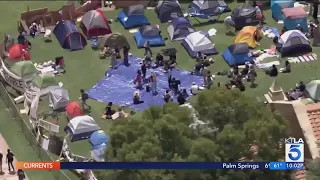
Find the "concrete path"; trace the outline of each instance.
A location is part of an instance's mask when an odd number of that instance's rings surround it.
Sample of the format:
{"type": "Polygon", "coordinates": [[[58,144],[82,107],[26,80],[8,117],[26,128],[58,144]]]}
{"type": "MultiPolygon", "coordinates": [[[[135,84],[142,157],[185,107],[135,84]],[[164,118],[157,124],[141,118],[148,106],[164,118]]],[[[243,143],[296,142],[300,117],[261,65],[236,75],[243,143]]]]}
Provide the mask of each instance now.
{"type": "MultiPolygon", "coordinates": [[[[16,172],[15,174],[11,173],[9,175],[9,171],[8,166],[6,162],[6,155],[7,149],[10,149],[7,144],[5,140],[1,134],[0,132],[0,151],[3,155],[2,169],[4,174],[0,174],[0,179],[3,180],[17,180],[18,178],[16,172]]],[[[14,158],[14,165],[15,167],[15,163],[17,160],[18,159],[14,158]]],[[[25,180],[28,180],[27,176],[25,180]]],[[[17,171],[16,168],[15,170],[17,171]]],[[[14,155],[14,152],[13,153],[14,155]]]]}

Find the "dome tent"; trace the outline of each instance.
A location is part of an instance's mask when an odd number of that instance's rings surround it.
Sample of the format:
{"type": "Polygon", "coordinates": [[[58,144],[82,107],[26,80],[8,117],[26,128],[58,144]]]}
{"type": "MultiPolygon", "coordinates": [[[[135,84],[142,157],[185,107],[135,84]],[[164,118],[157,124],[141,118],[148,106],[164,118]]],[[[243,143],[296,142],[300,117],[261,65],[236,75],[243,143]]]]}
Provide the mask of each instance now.
{"type": "Polygon", "coordinates": [[[119,33],[114,33],[106,35],[100,39],[98,44],[99,48],[103,48],[107,45],[109,47],[113,47],[116,43],[118,47],[119,48],[124,48],[122,47],[126,46],[130,48],[130,44],[128,42],[127,38],[123,35],[119,33]]]}
{"type": "Polygon", "coordinates": [[[252,56],[249,56],[249,51],[250,53],[249,47],[247,43],[236,43],[234,44],[229,46],[224,52],[222,56],[229,66],[233,66],[235,65],[240,66],[238,65],[243,65],[248,62],[253,63],[254,61],[252,56]]]}
{"type": "Polygon", "coordinates": [[[103,144],[108,144],[109,142],[108,137],[103,130],[100,130],[96,131],[93,133],[92,134],[90,137],[89,142],[90,142],[92,146],[95,146],[103,144]]]}
{"type": "Polygon", "coordinates": [[[178,1],[179,0],[160,0],[159,2],[158,0],[158,5],[156,6],[155,11],[157,13],[158,17],[162,23],[165,22],[172,20],[179,17],[183,17],[184,16],[182,10],[182,9],[178,1]]]}
{"type": "Polygon", "coordinates": [[[19,61],[21,62],[17,62],[11,66],[10,71],[16,75],[24,79],[26,79],[31,78],[35,76],[37,72],[37,70],[31,61],[19,61]]]}
{"type": "Polygon", "coordinates": [[[50,74],[40,74],[36,76],[31,80],[33,81],[31,81],[33,85],[34,85],[40,89],[42,89],[46,88],[50,86],[57,86],[58,84],[56,80],[54,75],[50,74]]]}
{"type": "Polygon", "coordinates": [[[189,7],[194,9],[195,12],[208,16],[214,16],[219,15],[224,12],[230,12],[230,9],[226,3],[222,0],[201,0],[203,1],[197,0],[193,0],[189,6],[189,7]]]}
{"type": "Polygon", "coordinates": [[[188,35],[182,42],[183,47],[187,50],[188,54],[193,58],[195,58],[198,52],[200,52],[206,55],[214,55],[218,54],[217,50],[214,47],[214,45],[209,38],[208,33],[197,31],[199,32],[195,32],[188,35]]]}
{"type": "Polygon", "coordinates": [[[51,90],[50,89],[49,96],[49,102],[51,102],[53,106],[53,110],[56,110],[63,109],[67,106],[69,99],[68,91],[62,88],[56,88],[51,90]]]}
{"type": "Polygon", "coordinates": [[[306,91],[307,91],[309,95],[312,100],[320,101],[320,80],[312,80],[314,81],[310,81],[306,86],[306,91]]]}
{"type": "Polygon", "coordinates": [[[14,60],[30,60],[30,56],[26,50],[24,49],[27,48],[23,45],[19,44],[15,44],[11,47],[10,48],[8,52],[9,54],[9,59],[14,60]]]}
{"type": "Polygon", "coordinates": [[[165,42],[160,34],[159,27],[158,29],[157,25],[147,25],[140,27],[138,31],[135,34],[135,38],[138,48],[142,48],[147,40],[148,42],[149,40],[149,44],[151,47],[160,46],[164,46],[165,44],[165,42]]]}
{"type": "Polygon", "coordinates": [[[111,29],[109,25],[108,21],[105,16],[104,16],[102,11],[98,10],[92,10],[90,11],[89,11],[82,17],[81,22],[81,27],[83,31],[83,32],[87,37],[89,39],[92,37],[100,36],[104,35],[109,34],[111,33],[111,29]]]}
{"type": "Polygon", "coordinates": [[[72,51],[80,50],[84,49],[87,44],[87,42],[83,35],[79,32],[76,26],[74,21],[70,20],[62,20],[57,23],[53,31],[62,48],[72,51]]]}
{"type": "Polygon", "coordinates": [[[291,30],[286,32],[280,36],[279,41],[280,46],[277,47],[277,50],[280,52],[282,57],[291,56],[297,54],[301,55],[300,54],[312,52],[312,48],[310,44],[309,40],[301,31],[297,30],[291,30]]]}
{"type": "Polygon", "coordinates": [[[80,106],[79,102],[75,101],[73,102],[69,102],[66,107],[66,114],[69,119],[71,119],[78,116],[82,116],[85,115],[85,114],[80,106]]]}
{"type": "Polygon", "coordinates": [[[236,38],[235,43],[246,43],[248,44],[250,48],[256,48],[258,45],[258,40],[262,37],[262,33],[257,27],[253,26],[246,26],[239,32],[236,38]]]}
{"type": "Polygon", "coordinates": [[[144,13],[144,6],[142,5],[134,5],[125,8],[118,14],[117,18],[121,23],[124,27],[126,29],[143,26],[144,25],[149,25],[150,23],[144,13]]]}
{"type": "Polygon", "coordinates": [[[257,19],[257,15],[256,10],[254,7],[247,5],[242,5],[242,6],[235,8],[232,13],[231,17],[233,21],[235,24],[235,29],[240,30],[244,27],[247,26],[255,26],[259,24],[259,20],[257,19]]]}
{"type": "Polygon", "coordinates": [[[195,31],[193,27],[188,19],[184,17],[180,17],[180,18],[173,19],[169,26],[168,26],[167,30],[169,34],[171,40],[181,40],[183,39],[191,33],[195,31]]]}
{"type": "Polygon", "coordinates": [[[93,118],[87,115],[83,115],[85,116],[78,116],[70,120],[68,124],[65,128],[65,132],[71,136],[71,141],[73,142],[79,140],[86,139],[90,138],[90,137],[92,133],[101,129],[98,125],[94,120],[93,118]]]}

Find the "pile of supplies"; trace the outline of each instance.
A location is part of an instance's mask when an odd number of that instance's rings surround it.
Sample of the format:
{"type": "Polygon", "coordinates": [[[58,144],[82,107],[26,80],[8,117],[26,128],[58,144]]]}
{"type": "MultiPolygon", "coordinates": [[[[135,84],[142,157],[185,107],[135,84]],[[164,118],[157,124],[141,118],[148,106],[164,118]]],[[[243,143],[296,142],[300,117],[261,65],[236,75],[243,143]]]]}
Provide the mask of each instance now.
{"type": "Polygon", "coordinates": [[[262,30],[264,36],[269,38],[272,39],[275,37],[279,37],[279,32],[277,28],[273,27],[264,27],[262,30]]]}
{"type": "Polygon", "coordinates": [[[60,74],[65,72],[64,67],[64,62],[63,57],[56,57],[56,61],[55,62],[51,60],[43,63],[37,64],[36,62],[34,65],[36,68],[40,73],[41,74],[48,74],[60,75],[60,74]]]}

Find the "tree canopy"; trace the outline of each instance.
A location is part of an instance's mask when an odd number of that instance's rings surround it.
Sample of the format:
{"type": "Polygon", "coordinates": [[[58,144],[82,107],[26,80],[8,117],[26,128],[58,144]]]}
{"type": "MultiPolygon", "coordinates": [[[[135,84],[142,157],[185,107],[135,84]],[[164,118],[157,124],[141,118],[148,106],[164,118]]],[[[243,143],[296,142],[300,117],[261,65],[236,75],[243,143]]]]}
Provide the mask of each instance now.
{"type": "MultiPolygon", "coordinates": [[[[157,107],[151,107],[143,112],[141,116],[134,116],[126,120],[118,120],[110,130],[110,144],[107,149],[105,155],[106,161],[138,161],[167,162],[174,161],[193,162],[246,161],[277,161],[284,156],[284,146],[281,144],[286,136],[287,138],[286,121],[278,115],[271,112],[265,106],[248,97],[236,90],[226,90],[222,88],[204,91],[197,96],[192,103],[194,109],[187,107],[181,107],[174,103],[168,103],[163,108],[157,107]]],[[[240,180],[257,179],[261,180],[278,179],[288,179],[287,173],[283,172],[270,171],[266,172],[257,170],[251,171],[215,170],[216,171],[202,170],[193,171],[145,170],[118,170],[116,171],[101,171],[97,172],[97,179],[109,179],[120,180],[124,179],[139,180],[173,180],[177,179],[182,180],[240,180]]]]}
{"type": "Polygon", "coordinates": [[[319,159],[315,159],[317,160],[314,160],[307,165],[307,179],[314,180],[320,179],[320,161],[319,159]]]}

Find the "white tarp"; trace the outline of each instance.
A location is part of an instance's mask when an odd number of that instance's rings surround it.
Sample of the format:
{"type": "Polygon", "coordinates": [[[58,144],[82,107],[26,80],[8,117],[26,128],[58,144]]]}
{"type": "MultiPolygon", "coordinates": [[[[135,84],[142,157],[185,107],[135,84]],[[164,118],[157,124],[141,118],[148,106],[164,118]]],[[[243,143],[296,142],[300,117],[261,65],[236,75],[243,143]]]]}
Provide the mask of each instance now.
{"type": "Polygon", "coordinates": [[[186,37],[186,41],[189,45],[192,50],[195,51],[200,51],[214,48],[214,47],[211,41],[208,37],[204,35],[204,32],[202,32],[198,31],[190,34],[186,37]]]}

